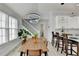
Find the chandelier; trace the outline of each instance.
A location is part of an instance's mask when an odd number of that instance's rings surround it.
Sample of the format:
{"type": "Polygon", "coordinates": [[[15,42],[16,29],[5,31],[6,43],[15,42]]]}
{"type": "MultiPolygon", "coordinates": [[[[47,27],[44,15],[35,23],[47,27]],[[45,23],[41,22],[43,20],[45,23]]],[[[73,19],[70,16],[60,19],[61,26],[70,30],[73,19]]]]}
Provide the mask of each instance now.
{"type": "Polygon", "coordinates": [[[34,24],[38,23],[40,19],[40,15],[37,13],[28,13],[30,14],[26,14],[24,17],[24,20],[31,22],[29,23],[34,23],[34,24]]]}

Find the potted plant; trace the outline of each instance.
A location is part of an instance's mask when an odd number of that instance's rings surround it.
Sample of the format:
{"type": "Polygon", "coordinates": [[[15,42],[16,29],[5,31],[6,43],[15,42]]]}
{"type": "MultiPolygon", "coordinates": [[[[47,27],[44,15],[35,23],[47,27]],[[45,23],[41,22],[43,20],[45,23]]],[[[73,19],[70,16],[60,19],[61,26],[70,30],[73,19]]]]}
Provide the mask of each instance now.
{"type": "Polygon", "coordinates": [[[34,36],[34,42],[37,43],[38,35],[38,33],[35,33],[34,36]]]}
{"type": "Polygon", "coordinates": [[[20,39],[22,38],[23,30],[21,28],[18,32],[18,35],[20,39]]]}
{"type": "Polygon", "coordinates": [[[25,29],[20,29],[18,33],[18,37],[19,35],[20,39],[22,38],[26,39],[27,37],[27,35],[31,35],[32,34],[28,32],[30,31],[26,31],[25,29]]]}

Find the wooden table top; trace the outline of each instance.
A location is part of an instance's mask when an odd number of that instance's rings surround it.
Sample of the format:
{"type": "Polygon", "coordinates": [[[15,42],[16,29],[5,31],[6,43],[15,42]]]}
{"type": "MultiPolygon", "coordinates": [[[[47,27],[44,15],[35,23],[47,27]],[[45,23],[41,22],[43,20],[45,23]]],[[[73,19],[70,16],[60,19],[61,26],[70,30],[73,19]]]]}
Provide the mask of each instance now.
{"type": "Polygon", "coordinates": [[[44,52],[48,51],[48,49],[46,45],[46,41],[45,43],[42,39],[39,38],[35,41],[36,40],[31,38],[27,40],[24,44],[20,46],[20,51],[26,52],[28,50],[26,49],[31,50],[39,50],[40,49],[44,52]]]}

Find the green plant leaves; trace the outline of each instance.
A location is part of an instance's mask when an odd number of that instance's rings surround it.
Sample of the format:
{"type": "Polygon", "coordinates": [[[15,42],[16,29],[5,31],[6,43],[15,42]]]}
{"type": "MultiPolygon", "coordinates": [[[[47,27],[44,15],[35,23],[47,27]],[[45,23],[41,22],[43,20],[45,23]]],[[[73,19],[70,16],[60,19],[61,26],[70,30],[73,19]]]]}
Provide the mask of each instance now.
{"type": "Polygon", "coordinates": [[[31,35],[32,34],[28,32],[30,31],[26,31],[25,29],[20,29],[18,33],[18,36],[21,37],[22,36],[23,37],[27,37],[27,35],[31,35]]]}

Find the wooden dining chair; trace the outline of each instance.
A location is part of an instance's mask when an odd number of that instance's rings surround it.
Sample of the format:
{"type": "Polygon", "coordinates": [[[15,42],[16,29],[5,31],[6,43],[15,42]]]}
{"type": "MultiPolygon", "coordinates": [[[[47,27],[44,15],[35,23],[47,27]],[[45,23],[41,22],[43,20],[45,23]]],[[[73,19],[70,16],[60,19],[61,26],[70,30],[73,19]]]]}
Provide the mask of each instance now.
{"type": "Polygon", "coordinates": [[[62,37],[59,36],[59,33],[56,33],[57,37],[56,44],[57,50],[58,52],[59,48],[62,48],[62,37]]]}
{"type": "Polygon", "coordinates": [[[58,40],[57,39],[59,38],[57,38],[59,35],[59,33],[57,31],[55,34],[56,37],[55,47],[57,47],[58,40]]]}
{"type": "Polygon", "coordinates": [[[73,50],[73,47],[77,47],[75,44],[77,43],[73,41],[68,39],[68,35],[67,34],[63,34],[63,38],[64,42],[63,40],[63,46],[61,52],[64,51],[66,54],[66,56],[70,55],[74,55],[71,53],[73,52],[77,53],[73,50]],[[70,50],[70,54],[69,52],[70,50]],[[70,48],[69,49],[69,47],[70,47],[70,48]]]}
{"type": "Polygon", "coordinates": [[[27,56],[41,56],[42,52],[42,50],[41,49],[37,50],[29,50],[28,48],[27,52],[27,56]]]}
{"type": "Polygon", "coordinates": [[[55,44],[55,40],[57,37],[57,33],[59,32],[54,33],[56,32],[52,32],[52,46],[55,46],[53,45],[57,46],[55,44]]]}
{"type": "Polygon", "coordinates": [[[77,49],[79,49],[77,43],[77,42],[71,40],[71,51],[71,55],[76,55],[77,57],[77,49]],[[75,51],[74,48],[77,48],[75,51]],[[75,54],[72,53],[73,51],[75,54]]]}
{"type": "Polygon", "coordinates": [[[68,35],[64,33],[65,34],[61,34],[63,35],[62,48],[61,53],[64,52],[66,53],[66,57],[68,55],[70,55],[69,50],[71,53],[71,43],[73,43],[69,40],[68,39],[68,35]],[[70,48],[69,49],[69,47],[70,47],[70,48]]]}
{"type": "Polygon", "coordinates": [[[54,32],[52,32],[52,46],[54,46],[55,42],[54,36],[54,32]]]}

